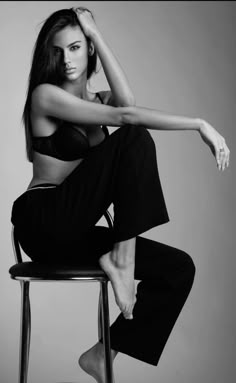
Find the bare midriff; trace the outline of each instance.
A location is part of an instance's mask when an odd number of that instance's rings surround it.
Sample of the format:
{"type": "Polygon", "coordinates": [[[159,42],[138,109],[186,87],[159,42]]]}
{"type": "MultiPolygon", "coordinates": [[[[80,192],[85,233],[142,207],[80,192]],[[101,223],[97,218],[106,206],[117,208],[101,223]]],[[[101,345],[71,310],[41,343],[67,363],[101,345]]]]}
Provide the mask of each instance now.
{"type": "MultiPolygon", "coordinates": [[[[80,165],[84,158],[80,158],[72,161],[65,161],[46,155],[34,152],[33,169],[33,177],[29,184],[27,189],[40,184],[45,183],[49,183],[53,184],[58,185],[63,182],[76,167],[80,165]]],[[[88,134],[89,143],[91,147],[95,146],[101,143],[104,139],[104,134],[100,126],[98,127],[93,127],[88,134]]]]}

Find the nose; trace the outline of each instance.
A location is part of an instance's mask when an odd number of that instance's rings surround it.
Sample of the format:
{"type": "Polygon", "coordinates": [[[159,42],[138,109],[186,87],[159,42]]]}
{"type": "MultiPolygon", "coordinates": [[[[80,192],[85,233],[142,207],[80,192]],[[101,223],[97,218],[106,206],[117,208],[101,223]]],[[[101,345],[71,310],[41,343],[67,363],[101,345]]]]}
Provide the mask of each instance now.
{"type": "Polygon", "coordinates": [[[64,52],[64,64],[66,68],[71,66],[71,62],[70,57],[68,52],[64,52]]]}

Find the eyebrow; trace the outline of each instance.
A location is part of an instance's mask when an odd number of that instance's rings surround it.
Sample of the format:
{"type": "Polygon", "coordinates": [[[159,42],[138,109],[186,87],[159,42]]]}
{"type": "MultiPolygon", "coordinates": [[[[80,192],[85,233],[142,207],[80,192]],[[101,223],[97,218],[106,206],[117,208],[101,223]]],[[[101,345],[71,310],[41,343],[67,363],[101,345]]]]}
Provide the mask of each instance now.
{"type": "MultiPolygon", "coordinates": [[[[76,43],[82,43],[80,42],[82,41],[78,40],[76,41],[75,41],[69,44],[67,47],[69,47],[76,43]]],[[[55,45],[53,45],[53,47],[56,47],[61,48],[59,46],[55,45]]]]}

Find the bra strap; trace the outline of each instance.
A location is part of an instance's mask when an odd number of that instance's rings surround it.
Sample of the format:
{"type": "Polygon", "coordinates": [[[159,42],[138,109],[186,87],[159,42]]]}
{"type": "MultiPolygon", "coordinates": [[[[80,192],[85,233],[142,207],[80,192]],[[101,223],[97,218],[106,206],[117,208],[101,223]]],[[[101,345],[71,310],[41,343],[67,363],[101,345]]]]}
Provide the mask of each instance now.
{"type": "MultiPolygon", "coordinates": [[[[108,126],[103,125],[102,128],[102,129],[104,133],[106,138],[109,136],[109,131],[107,127],[108,126]]],[[[100,92],[96,92],[96,94],[100,100],[102,104],[104,104],[102,99],[99,93],[100,92]]]]}
{"type": "Polygon", "coordinates": [[[97,97],[99,98],[102,104],[104,104],[100,94],[98,93],[100,92],[96,92],[97,97]]]}

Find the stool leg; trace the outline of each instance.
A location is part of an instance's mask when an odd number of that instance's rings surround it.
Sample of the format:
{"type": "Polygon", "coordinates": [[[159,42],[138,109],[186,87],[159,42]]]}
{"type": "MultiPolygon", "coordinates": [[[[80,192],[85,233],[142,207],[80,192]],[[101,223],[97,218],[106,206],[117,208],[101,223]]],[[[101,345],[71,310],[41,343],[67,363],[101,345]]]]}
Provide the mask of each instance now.
{"type": "Polygon", "coordinates": [[[113,373],[111,357],[110,333],[110,327],[109,312],[108,291],[108,282],[104,280],[101,284],[102,306],[102,331],[104,348],[105,358],[105,367],[106,383],[112,383],[113,381],[113,373]]]}
{"type": "Polygon", "coordinates": [[[98,304],[98,339],[99,341],[102,336],[102,288],[100,288],[98,304]]]}
{"type": "Polygon", "coordinates": [[[31,322],[30,308],[29,291],[29,282],[21,281],[21,325],[20,344],[19,367],[19,383],[27,383],[28,368],[29,354],[30,344],[31,322]]]}

